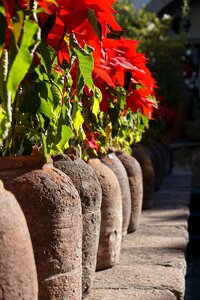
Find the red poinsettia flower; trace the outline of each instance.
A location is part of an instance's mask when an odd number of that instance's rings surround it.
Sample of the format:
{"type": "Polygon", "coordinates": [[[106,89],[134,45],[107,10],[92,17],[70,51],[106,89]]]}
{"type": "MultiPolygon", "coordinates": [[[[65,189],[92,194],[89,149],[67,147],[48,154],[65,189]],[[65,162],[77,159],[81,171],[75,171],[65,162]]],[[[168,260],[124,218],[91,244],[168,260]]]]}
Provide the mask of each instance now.
{"type": "MultiPolygon", "coordinates": [[[[101,48],[100,42],[93,28],[89,22],[87,18],[89,9],[94,11],[95,14],[98,21],[101,26],[101,32],[105,31],[106,27],[106,24],[108,24],[115,30],[122,30],[118,24],[115,20],[113,16],[114,11],[110,6],[115,2],[114,0],[102,1],[100,2],[96,0],[77,0],[75,4],[73,0],[57,0],[57,5],[53,3],[47,2],[46,10],[49,14],[40,13],[40,23],[42,28],[47,27],[52,27],[49,31],[47,40],[47,44],[51,46],[56,50],[59,51],[58,55],[61,62],[65,59],[68,60],[67,47],[62,42],[62,38],[64,38],[65,34],[73,31],[78,41],[83,48],[86,42],[88,44],[94,49],[94,55],[96,62],[100,58],[101,48]],[[56,16],[55,18],[55,22],[51,25],[52,16],[56,16]],[[62,43],[62,51],[60,47],[62,43]]],[[[45,7],[44,3],[45,1],[40,0],[39,3],[40,7],[45,7]]]]}
{"type": "MultiPolygon", "coordinates": [[[[106,23],[114,30],[121,30],[121,28],[113,17],[114,11],[111,7],[115,0],[104,0],[100,1],[96,0],[77,0],[75,3],[74,0],[57,0],[57,5],[51,2],[48,6],[48,11],[51,13],[56,15],[65,25],[67,32],[73,31],[81,25],[87,18],[88,10],[93,9],[100,24],[106,23]]],[[[39,1],[39,3],[42,7],[44,1],[39,1]]]]}
{"type": "Polygon", "coordinates": [[[128,97],[127,96],[127,101],[126,101],[129,108],[135,113],[137,113],[138,110],[141,110],[142,114],[147,115],[150,119],[152,118],[152,114],[156,106],[153,100],[150,98],[152,91],[148,89],[144,88],[140,88],[140,89],[132,91],[128,97]]]}

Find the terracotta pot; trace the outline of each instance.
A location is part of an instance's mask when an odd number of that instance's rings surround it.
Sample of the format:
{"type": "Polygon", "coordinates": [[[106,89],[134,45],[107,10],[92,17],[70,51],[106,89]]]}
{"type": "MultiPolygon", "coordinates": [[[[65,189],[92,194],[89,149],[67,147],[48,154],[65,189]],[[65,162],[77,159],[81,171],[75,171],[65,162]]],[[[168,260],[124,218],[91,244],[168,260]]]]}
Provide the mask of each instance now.
{"type": "Polygon", "coordinates": [[[151,208],[153,205],[154,192],[155,182],[155,174],[152,162],[150,157],[146,149],[143,145],[139,144],[135,144],[137,145],[134,145],[132,154],[138,161],[140,165],[142,170],[143,180],[143,203],[142,208],[145,209],[151,208]]]}
{"type": "Polygon", "coordinates": [[[142,171],[140,165],[136,159],[123,151],[116,151],[117,156],[123,164],[126,170],[128,176],[130,188],[131,196],[131,216],[129,225],[128,230],[129,233],[134,232],[137,228],[138,227],[141,213],[143,196],[143,184],[142,171]]]}
{"type": "Polygon", "coordinates": [[[44,164],[44,158],[39,156],[28,156],[26,157],[2,158],[0,162],[0,177],[4,183],[5,187],[13,193],[18,201],[23,211],[26,218],[32,241],[36,263],[39,287],[39,299],[44,300],[71,299],[81,299],[82,287],[81,288],[82,265],[82,229],[81,202],[78,193],[73,185],[71,180],[65,174],[53,167],[52,163],[44,164]]]}
{"type": "Polygon", "coordinates": [[[0,181],[0,300],[9,299],[27,299],[38,300],[38,289],[36,268],[35,263],[31,241],[26,221],[22,211],[15,197],[9,192],[4,189],[2,181],[0,181]]]}
{"type": "Polygon", "coordinates": [[[129,182],[127,174],[125,169],[123,165],[119,159],[117,157],[114,152],[113,152],[101,158],[101,161],[111,169],[115,174],[119,182],[121,190],[122,196],[123,217],[122,234],[122,235],[126,235],[127,233],[130,221],[131,213],[131,198],[129,182]]]}
{"type": "Polygon", "coordinates": [[[83,225],[83,233],[82,256],[83,274],[82,281],[83,297],[89,293],[93,279],[96,267],[97,252],[99,240],[100,228],[100,222],[101,212],[100,212],[102,197],[102,192],[100,184],[96,175],[92,168],[81,159],[73,156],[68,156],[60,159],[54,162],[54,166],[58,168],[70,177],[79,194],[81,201],[82,205],[83,225]]]}
{"type": "Polygon", "coordinates": [[[119,263],[121,247],[122,233],[122,199],[120,187],[117,178],[111,169],[104,165],[100,160],[96,158],[97,159],[90,159],[88,162],[95,172],[101,185],[102,191],[101,219],[100,237],[97,256],[97,265],[96,269],[100,270],[109,268],[119,263]]]}

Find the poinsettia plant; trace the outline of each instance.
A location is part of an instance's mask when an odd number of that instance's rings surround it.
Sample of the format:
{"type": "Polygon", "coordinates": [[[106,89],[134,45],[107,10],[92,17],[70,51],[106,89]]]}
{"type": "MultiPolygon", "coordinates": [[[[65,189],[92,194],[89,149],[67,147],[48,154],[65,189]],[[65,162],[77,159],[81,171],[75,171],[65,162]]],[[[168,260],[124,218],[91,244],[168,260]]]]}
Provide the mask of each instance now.
{"type": "MultiPolygon", "coordinates": [[[[94,56],[94,61],[95,67],[93,73],[94,83],[102,91],[102,100],[100,103],[100,108],[97,120],[89,123],[85,119],[85,128],[90,140],[87,142],[87,146],[90,145],[98,151],[103,151],[106,146],[113,144],[128,148],[134,142],[138,142],[141,138],[143,132],[148,126],[148,120],[152,118],[153,112],[157,106],[154,90],[156,86],[155,82],[149,70],[146,65],[146,59],[145,55],[137,52],[137,48],[138,42],[124,38],[118,39],[107,38],[106,33],[102,39],[101,51],[94,56]],[[96,134],[91,136],[91,132],[96,134]]],[[[90,115],[90,121],[93,115],[90,115]]],[[[87,114],[90,113],[89,108],[87,114]]]]}
{"type": "Polygon", "coordinates": [[[156,105],[154,94],[155,83],[146,65],[146,59],[144,54],[138,54],[136,48],[138,42],[124,39],[112,39],[107,37],[111,32],[122,30],[114,18],[115,12],[112,7],[114,0],[101,1],[93,0],[70,0],[66,1],[62,0],[26,0],[10,1],[0,0],[1,32],[0,53],[0,127],[1,155],[18,155],[30,153],[34,145],[47,155],[55,155],[68,147],[69,143],[92,148],[98,151],[99,147],[105,147],[111,139],[125,134],[133,139],[137,132],[142,133],[156,105]]]}

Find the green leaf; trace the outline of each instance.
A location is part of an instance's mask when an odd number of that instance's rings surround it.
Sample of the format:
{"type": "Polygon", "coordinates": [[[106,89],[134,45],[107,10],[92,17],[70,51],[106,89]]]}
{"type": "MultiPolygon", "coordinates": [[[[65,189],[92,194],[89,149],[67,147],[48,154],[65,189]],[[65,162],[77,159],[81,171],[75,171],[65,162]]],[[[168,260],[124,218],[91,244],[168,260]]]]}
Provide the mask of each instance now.
{"type": "Polygon", "coordinates": [[[93,98],[92,113],[97,117],[99,110],[99,106],[102,99],[102,95],[100,89],[97,88],[96,87],[93,95],[93,98]]]}
{"type": "Polygon", "coordinates": [[[41,98],[40,101],[41,99],[41,103],[39,108],[39,112],[44,114],[45,116],[51,120],[53,116],[53,113],[52,112],[50,103],[45,100],[46,99],[41,98]]]}
{"type": "Polygon", "coordinates": [[[84,119],[82,115],[82,107],[80,107],[80,106],[76,101],[73,106],[72,117],[74,128],[76,132],[78,132],[80,128],[84,121],[84,119]]]}
{"type": "Polygon", "coordinates": [[[0,104],[0,144],[1,146],[1,142],[7,137],[9,126],[10,128],[10,124],[7,113],[6,112],[0,104]]]}
{"type": "Polygon", "coordinates": [[[41,55],[42,61],[43,59],[43,64],[45,65],[47,73],[50,74],[51,72],[51,54],[52,50],[51,48],[46,46],[44,43],[40,43],[39,47],[38,48],[39,52],[41,55]]]}
{"type": "Polygon", "coordinates": [[[24,20],[24,14],[22,10],[21,11],[17,11],[14,17],[13,18],[13,32],[15,40],[15,43],[18,44],[19,39],[21,32],[24,20]]]}
{"type": "Polygon", "coordinates": [[[61,136],[60,140],[56,146],[58,148],[59,152],[63,152],[63,150],[67,148],[69,145],[69,139],[72,137],[73,133],[72,129],[68,126],[64,124],[62,125],[61,126],[61,136]]]}
{"type": "Polygon", "coordinates": [[[0,140],[5,139],[8,133],[9,127],[11,126],[12,116],[11,100],[11,96],[9,92],[7,91],[6,87],[8,71],[8,51],[4,50],[1,58],[0,67],[0,104],[1,102],[0,111],[0,115],[1,113],[0,120],[0,140]]]}
{"type": "Polygon", "coordinates": [[[22,41],[17,54],[11,67],[8,78],[7,88],[9,92],[11,92],[12,100],[13,102],[19,85],[25,76],[32,62],[34,52],[36,47],[37,47],[39,40],[39,28],[38,24],[33,21],[29,19],[28,19],[24,21],[24,24],[22,40],[22,41]]]}
{"type": "Polygon", "coordinates": [[[62,105],[62,99],[61,88],[63,87],[59,88],[59,86],[54,83],[52,83],[51,89],[52,91],[54,108],[55,108],[59,105],[62,105]]]}
{"type": "Polygon", "coordinates": [[[47,131],[47,138],[46,140],[47,150],[50,155],[54,155],[58,154],[58,152],[62,153],[69,145],[69,141],[73,134],[73,132],[70,125],[70,121],[68,115],[67,109],[64,105],[60,110],[60,114],[54,115],[55,119],[54,118],[54,123],[51,124],[47,131]]]}
{"type": "Polygon", "coordinates": [[[93,89],[93,85],[92,72],[94,68],[94,63],[92,55],[92,49],[87,45],[85,45],[85,49],[81,48],[81,47],[75,37],[71,33],[70,38],[70,43],[78,59],[80,74],[80,76],[82,76],[85,84],[91,89],[93,89]]]}
{"type": "Polygon", "coordinates": [[[93,9],[88,9],[87,18],[92,26],[100,42],[101,40],[102,35],[101,32],[101,28],[95,13],[95,10],[93,9]]]}

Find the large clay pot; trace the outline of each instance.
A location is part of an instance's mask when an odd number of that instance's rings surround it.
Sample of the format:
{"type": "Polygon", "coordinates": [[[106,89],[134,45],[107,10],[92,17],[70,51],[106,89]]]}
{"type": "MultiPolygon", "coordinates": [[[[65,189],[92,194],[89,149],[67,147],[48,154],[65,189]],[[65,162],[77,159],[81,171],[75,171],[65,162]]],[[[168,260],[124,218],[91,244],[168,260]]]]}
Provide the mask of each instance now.
{"type": "Polygon", "coordinates": [[[137,228],[138,227],[141,213],[143,196],[143,184],[142,171],[140,165],[136,159],[125,152],[123,151],[117,151],[115,152],[117,156],[123,164],[126,170],[128,176],[130,188],[131,196],[131,216],[129,225],[128,230],[129,233],[134,232],[137,228]]]}
{"type": "Polygon", "coordinates": [[[135,144],[137,145],[134,145],[132,154],[138,161],[140,165],[142,170],[143,180],[143,203],[142,208],[145,209],[151,208],[153,205],[154,192],[155,182],[155,175],[153,166],[152,161],[146,149],[143,145],[139,144],[135,144]]]}
{"type": "Polygon", "coordinates": [[[92,168],[81,159],[72,155],[68,156],[65,156],[54,162],[54,166],[58,168],[70,177],[79,194],[81,201],[82,205],[83,225],[83,233],[82,256],[83,273],[82,282],[83,296],[87,295],[90,290],[94,275],[96,267],[97,252],[99,240],[100,228],[100,222],[101,212],[100,212],[102,197],[102,192],[100,184],[96,175],[92,168]]]}
{"type": "Polygon", "coordinates": [[[23,211],[26,218],[32,241],[36,263],[39,287],[39,300],[77,299],[81,299],[82,287],[81,288],[82,266],[82,227],[81,202],[78,193],[69,177],[57,169],[53,167],[52,163],[44,164],[44,158],[36,156],[24,157],[2,158],[0,162],[0,178],[4,183],[5,187],[13,193],[17,199],[23,211]]]}
{"type": "Polygon", "coordinates": [[[122,196],[123,217],[122,234],[123,236],[127,234],[128,229],[131,215],[131,198],[129,182],[127,174],[125,169],[123,165],[119,159],[117,157],[114,152],[113,152],[106,155],[101,158],[101,161],[109,167],[115,174],[119,182],[121,190],[122,196]]]}
{"type": "Polygon", "coordinates": [[[22,211],[15,197],[9,192],[4,189],[2,181],[0,181],[0,300],[16,300],[14,299],[34,300],[38,300],[38,289],[36,268],[35,263],[31,241],[26,221],[22,211]]]}
{"type": "Polygon", "coordinates": [[[113,171],[101,162],[98,158],[94,158],[89,160],[88,162],[95,172],[101,185],[102,191],[101,219],[100,237],[99,242],[97,257],[97,265],[96,269],[100,270],[109,268],[119,263],[121,247],[122,233],[122,199],[121,192],[118,180],[113,171]]]}

